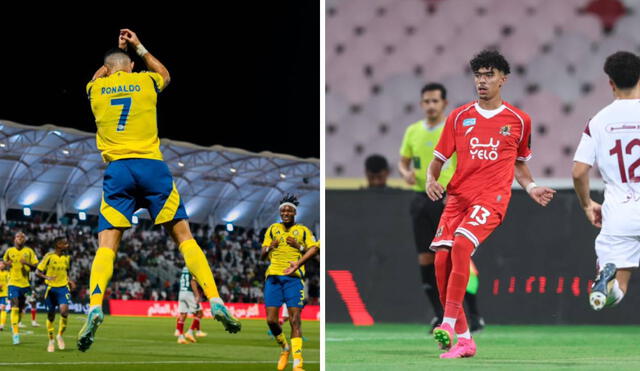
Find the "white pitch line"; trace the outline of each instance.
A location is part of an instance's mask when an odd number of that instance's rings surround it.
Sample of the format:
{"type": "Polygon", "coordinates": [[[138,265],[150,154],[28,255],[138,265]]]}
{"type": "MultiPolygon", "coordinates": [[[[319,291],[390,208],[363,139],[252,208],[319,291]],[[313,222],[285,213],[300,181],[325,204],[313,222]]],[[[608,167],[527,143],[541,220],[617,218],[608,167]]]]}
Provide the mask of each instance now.
{"type": "MultiPolygon", "coordinates": [[[[327,342],[350,342],[373,341],[381,341],[381,337],[365,337],[353,338],[355,337],[337,338],[328,337],[324,339],[327,342]]],[[[407,336],[403,337],[399,336],[386,336],[382,339],[383,341],[404,340],[427,340],[427,341],[431,339],[431,337],[424,336],[407,336]]]]}
{"type": "MultiPolygon", "coordinates": [[[[92,361],[64,362],[20,362],[16,363],[0,362],[0,366],[20,366],[43,365],[135,365],[158,364],[269,364],[273,363],[273,360],[265,361],[208,361],[204,360],[200,361],[171,361],[138,361],[128,362],[106,361],[92,361]]],[[[304,361],[305,363],[312,364],[318,364],[318,361],[304,361]]]]}

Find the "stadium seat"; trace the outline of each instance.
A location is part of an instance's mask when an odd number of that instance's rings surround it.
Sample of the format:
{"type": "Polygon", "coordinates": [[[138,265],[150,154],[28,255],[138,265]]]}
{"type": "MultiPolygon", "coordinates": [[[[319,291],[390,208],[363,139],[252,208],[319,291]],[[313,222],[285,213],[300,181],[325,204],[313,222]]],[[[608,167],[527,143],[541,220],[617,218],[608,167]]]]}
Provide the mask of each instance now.
{"type": "MultiPolygon", "coordinates": [[[[592,14],[578,12],[589,0],[527,0],[515,1],[479,0],[459,1],[447,0],[428,3],[418,0],[376,0],[375,5],[365,6],[366,1],[334,1],[327,7],[336,7],[334,20],[327,23],[327,27],[338,21],[347,24],[335,27],[349,35],[332,36],[337,32],[327,30],[327,44],[344,43],[340,56],[328,45],[327,78],[331,93],[342,97],[336,103],[336,113],[331,113],[333,100],[327,100],[327,118],[339,127],[341,145],[353,149],[362,138],[375,141],[365,146],[367,152],[373,144],[378,152],[394,157],[399,145],[391,139],[401,137],[406,126],[394,125],[401,117],[421,115],[416,97],[422,84],[429,81],[442,81],[449,90],[450,109],[475,98],[472,78],[467,65],[473,54],[485,47],[496,47],[511,61],[512,73],[502,95],[509,101],[521,107],[532,116],[534,140],[554,148],[536,153],[542,164],[531,165],[535,176],[564,174],[566,169],[553,165],[572,143],[561,139],[581,130],[584,120],[609,101],[611,95],[602,70],[605,57],[618,50],[638,50],[640,35],[634,26],[640,18],[640,12],[622,17],[612,35],[605,36],[598,18],[592,14]],[[338,118],[352,115],[353,106],[373,124],[346,125],[353,121],[338,118]],[[360,24],[364,29],[360,35],[354,33],[354,24],[360,24]],[[379,127],[389,124],[383,134],[379,127]],[[342,142],[352,140],[351,146],[342,142]],[[430,5],[436,11],[428,12],[430,5]]],[[[343,174],[361,175],[360,165],[352,170],[345,164],[343,174]]],[[[626,4],[632,8],[636,6],[632,0],[626,4]]],[[[326,142],[330,149],[333,138],[326,142]]],[[[328,159],[329,170],[333,162],[328,159]]]]}

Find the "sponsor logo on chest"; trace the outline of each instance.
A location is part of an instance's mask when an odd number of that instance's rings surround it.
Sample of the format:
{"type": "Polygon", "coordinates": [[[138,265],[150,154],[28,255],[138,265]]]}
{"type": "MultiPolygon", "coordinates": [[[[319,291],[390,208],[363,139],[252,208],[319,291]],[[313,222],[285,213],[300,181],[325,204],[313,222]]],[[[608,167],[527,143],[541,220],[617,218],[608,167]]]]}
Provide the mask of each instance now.
{"type": "Polygon", "coordinates": [[[487,143],[482,143],[478,137],[472,137],[469,143],[470,145],[470,154],[472,159],[487,160],[493,161],[497,160],[499,156],[498,152],[498,148],[500,144],[500,140],[495,140],[491,137],[487,143]]]}

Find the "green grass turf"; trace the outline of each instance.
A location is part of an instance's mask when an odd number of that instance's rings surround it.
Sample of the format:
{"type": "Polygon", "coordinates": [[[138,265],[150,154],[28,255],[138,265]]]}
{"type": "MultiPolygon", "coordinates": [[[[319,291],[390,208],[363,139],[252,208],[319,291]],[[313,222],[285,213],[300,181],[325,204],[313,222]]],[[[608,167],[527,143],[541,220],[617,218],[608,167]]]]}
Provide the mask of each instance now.
{"type": "Polygon", "coordinates": [[[449,371],[454,370],[498,369],[503,370],[547,370],[551,369],[570,370],[640,370],[640,326],[489,326],[474,337],[479,351],[475,357],[462,359],[439,359],[440,353],[433,338],[427,334],[427,326],[414,324],[380,324],[370,327],[356,327],[345,324],[326,324],[326,369],[331,371],[350,370],[426,370],[437,369],[449,371]]]}
{"type": "MultiPolygon", "coordinates": [[[[48,343],[43,314],[38,314],[39,328],[29,327],[22,329],[21,344],[16,346],[12,345],[11,332],[6,329],[0,333],[0,370],[143,370],[275,370],[280,350],[274,339],[268,338],[266,320],[242,320],[243,330],[238,334],[227,334],[219,322],[209,319],[202,320],[202,329],[210,335],[199,339],[198,343],[183,345],[176,343],[174,318],[106,317],[96,336],[96,342],[85,354],[76,349],[76,336],[83,323],[85,316],[76,315],[70,316],[68,329],[65,335],[67,350],[48,353],[46,347],[48,343]]],[[[310,371],[319,371],[319,321],[303,321],[305,370],[310,371]]],[[[30,318],[25,316],[24,324],[30,324],[30,318]]],[[[285,332],[289,338],[289,326],[285,326],[285,332]]],[[[192,323],[190,318],[185,325],[192,323]]],[[[56,328],[59,323],[56,316],[56,328]]]]}

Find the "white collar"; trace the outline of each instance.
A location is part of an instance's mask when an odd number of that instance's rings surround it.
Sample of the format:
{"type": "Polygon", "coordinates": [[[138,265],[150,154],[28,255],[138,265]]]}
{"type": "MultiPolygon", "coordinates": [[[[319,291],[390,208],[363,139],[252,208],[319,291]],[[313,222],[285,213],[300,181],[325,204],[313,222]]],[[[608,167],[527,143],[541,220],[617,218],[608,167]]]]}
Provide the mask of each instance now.
{"type": "Polygon", "coordinates": [[[477,112],[484,117],[484,118],[489,119],[495,116],[501,112],[507,107],[503,104],[499,107],[493,110],[489,110],[481,108],[477,102],[474,105],[474,106],[477,112]]]}
{"type": "Polygon", "coordinates": [[[427,120],[425,119],[422,120],[423,128],[428,131],[432,131],[436,130],[440,127],[446,122],[446,116],[445,119],[441,122],[432,127],[431,127],[427,124],[427,120]]]}

